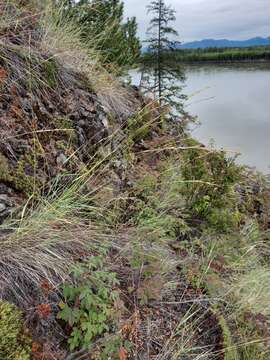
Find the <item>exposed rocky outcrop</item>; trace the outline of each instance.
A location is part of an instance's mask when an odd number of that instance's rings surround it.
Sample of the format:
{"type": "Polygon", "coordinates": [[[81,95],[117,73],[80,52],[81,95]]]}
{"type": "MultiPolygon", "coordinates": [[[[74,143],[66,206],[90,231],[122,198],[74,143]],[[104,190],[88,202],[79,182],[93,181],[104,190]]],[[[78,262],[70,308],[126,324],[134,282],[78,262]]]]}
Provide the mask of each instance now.
{"type": "MultiPolygon", "coordinates": [[[[133,101],[129,104],[129,114],[111,114],[91,88],[88,78],[69,69],[65,68],[48,54],[44,54],[38,47],[38,42],[33,40],[31,58],[27,57],[25,38],[14,33],[15,29],[6,32],[0,43],[0,121],[1,134],[0,143],[0,223],[10,214],[11,210],[31,195],[36,195],[46,191],[51,180],[58,174],[64,171],[77,171],[81,165],[88,162],[116,126],[121,128],[131,113],[137,109],[139,103],[138,96],[134,91],[133,101]]],[[[26,28],[23,23],[24,37],[28,30],[32,35],[32,26],[31,21],[26,28]]]]}

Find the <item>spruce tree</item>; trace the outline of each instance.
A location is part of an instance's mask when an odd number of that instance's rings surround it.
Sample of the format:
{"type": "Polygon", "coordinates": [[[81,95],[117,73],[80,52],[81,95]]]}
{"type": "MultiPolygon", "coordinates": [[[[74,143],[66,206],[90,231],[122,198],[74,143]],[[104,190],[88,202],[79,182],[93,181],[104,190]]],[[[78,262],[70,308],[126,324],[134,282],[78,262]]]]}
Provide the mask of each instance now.
{"type": "Polygon", "coordinates": [[[175,11],[171,6],[167,6],[164,0],[153,0],[147,7],[148,13],[152,14],[153,16],[150,22],[150,25],[147,31],[148,37],[146,41],[148,45],[147,50],[142,57],[143,75],[144,79],[147,79],[147,85],[144,85],[147,91],[150,91],[157,97],[161,107],[167,104],[171,105],[171,117],[176,118],[180,113],[184,113],[183,106],[183,101],[185,97],[182,93],[182,84],[185,78],[180,65],[177,61],[173,38],[177,37],[178,33],[170,24],[176,20],[175,11]]]}

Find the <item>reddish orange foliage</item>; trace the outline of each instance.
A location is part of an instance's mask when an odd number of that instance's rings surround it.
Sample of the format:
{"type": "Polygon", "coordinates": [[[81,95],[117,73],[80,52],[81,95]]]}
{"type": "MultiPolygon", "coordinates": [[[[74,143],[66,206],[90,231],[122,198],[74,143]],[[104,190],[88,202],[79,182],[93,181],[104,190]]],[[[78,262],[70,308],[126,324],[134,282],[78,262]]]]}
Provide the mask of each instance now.
{"type": "Polygon", "coordinates": [[[7,73],[5,69],[4,68],[0,66],[0,83],[4,81],[7,77],[7,73]]]}
{"type": "Polygon", "coordinates": [[[37,342],[33,342],[32,345],[32,352],[35,353],[39,352],[39,351],[41,347],[41,345],[37,342]]]}
{"type": "Polygon", "coordinates": [[[39,304],[38,306],[37,304],[36,311],[41,318],[46,319],[47,319],[50,314],[51,314],[52,310],[50,305],[48,304],[39,304]]]}
{"type": "Polygon", "coordinates": [[[43,292],[47,292],[46,293],[50,291],[52,288],[52,286],[47,279],[44,279],[40,284],[41,289],[45,291],[43,292]]]}
{"type": "Polygon", "coordinates": [[[14,115],[18,117],[21,117],[22,115],[22,110],[15,105],[11,105],[10,110],[13,116],[14,115]]]}
{"type": "Polygon", "coordinates": [[[126,360],[127,358],[128,353],[126,349],[123,347],[122,346],[119,350],[119,356],[120,360],[126,360]]]}

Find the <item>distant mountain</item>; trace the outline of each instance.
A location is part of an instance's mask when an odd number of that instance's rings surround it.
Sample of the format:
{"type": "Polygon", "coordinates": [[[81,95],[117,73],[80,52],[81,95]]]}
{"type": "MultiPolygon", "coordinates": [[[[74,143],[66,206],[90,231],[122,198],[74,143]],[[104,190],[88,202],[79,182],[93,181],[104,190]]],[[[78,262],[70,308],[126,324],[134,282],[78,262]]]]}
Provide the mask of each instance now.
{"type": "Polygon", "coordinates": [[[202,48],[215,47],[221,48],[226,47],[240,47],[261,46],[270,45],[270,37],[264,38],[260,37],[256,37],[251,39],[240,41],[242,40],[232,40],[222,39],[218,40],[212,39],[204,39],[200,41],[196,41],[182,44],[178,43],[175,43],[175,48],[190,49],[202,48]]]}

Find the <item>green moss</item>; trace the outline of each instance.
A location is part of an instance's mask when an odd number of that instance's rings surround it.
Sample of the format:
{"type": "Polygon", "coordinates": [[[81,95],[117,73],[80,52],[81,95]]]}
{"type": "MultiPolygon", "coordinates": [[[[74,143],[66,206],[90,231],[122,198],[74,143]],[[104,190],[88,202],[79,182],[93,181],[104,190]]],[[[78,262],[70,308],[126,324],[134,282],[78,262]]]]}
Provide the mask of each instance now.
{"type": "Polygon", "coordinates": [[[23,333],[23,328],[22,313],[14,306],[8,303],[0,301],[0,356],[1,360],[26,360],[30,359],[31,340],[23,333]]]}
{"type": "Polygon", "coordinates": [[[128,122],[128,126],[127,128],[129,137],[133,140],[136,141],[147,138],[151,129],[154,125],[156,128],[156,122],[153,122],[153,118],[152,109],[149,109],[149,107],[144,107],[141,111],[129,118],[128,122]]]}
{"type": "MultiPolygon", "coordinates": [[[[0,181],[7,182],[11,184],[17,190],[22,192],[27,195],[32,195],[33,191],[37,191],[37,189],[41,186],[40,182],[33,176],[25,174],[25,165],[30,163],[23,157],[19,160],[15,168],[10,167],[7,160],[4,156],[0,154],[0,181]]],[[[29,158],[29,154],[25,157],[29,158]]],[[[35,160],[31,160],[31,162],[35,160]]]]}
{"type": "Polygon", "coordinates": [[[242,218],[242,215],[237,209],[233,210],[225,208],[223,209],[215,208],[211,208],[213,209],[210,209],[206,218],[208,225],[217,231],[223,233],[228,233],[233,230],[237,229],[239,225],[242,218]]]}
{"type": "Polygon", "coordinates": [[[68,143],[75,144],[76,144],[77,140],[77,135],[75,131],[73,122],[69,117],[65,116],[54,119],[54,125],[57,130],[64,130],[60,132],[61,138],[57,143],[59,149],[63,149],[63,150],[68,147],[68,143]]]}
{"type": "Polygon", "coordinates": [[[66,141],[64,140],[60,140],[56,142],[55,145],[56,149],[60,150],[64,150],[66,149],[68,145],[66,141]]]}
{"type": "Polygon", "coordinates": [[[136,193],[142,195],[143,197],[156,196],[158,181],[157,177],[151,174],[147,174],[142,178],[137,181],[135,189],[136,193]]]}
{"type": "MultiPolygon", "coordinates": [[[[256,344],[256,339],[254,339],[254,343],[243,345],[239,350],[240,356],[236,359],[243,360],[269,360],[269,351],[264,351],[264,349],[259,346],[261,344],[256,344]]],[[[224,359],[227,360],[231,360],[229,357],[228,359],[224,359]]]]}
{"type": "Polygon", "coordinates": [[[73,124],[72,120],[68,117],[66,116],[62,116],[64,117],[59,117],[54,120],[55,122],[55,127],[58,129],[73,129],[73,124]]]}
{"type": "Polygon", "coordinates": [[[16,168],[12,172],[12,181],[16,189],[23,192],[23,193],[27,195],[31,195],[34,193],[32,192],[37,192],[38,188],[41,186],[40,181],[37,180],[34,176],[28,175],[25,172],[25,165],[28,163],[23,159],[21,159],[17,164],[16,168]]]}
{"type": "Polygon", "coordinates": [[[0,153],[0,180],[4,182],[12,182],[12,175],[11,175],[7,159],[0,153]]]}
{"type": "Polygon", "coordinates": [[[95,88],[94,85],[87,77],[83,76],[80,80],[80,82],[83,88],[87,91],[91,93],[95,92],[95,88]]]}

